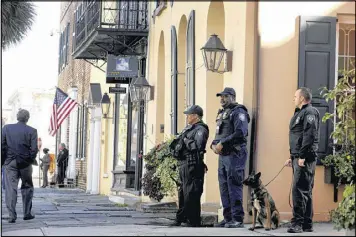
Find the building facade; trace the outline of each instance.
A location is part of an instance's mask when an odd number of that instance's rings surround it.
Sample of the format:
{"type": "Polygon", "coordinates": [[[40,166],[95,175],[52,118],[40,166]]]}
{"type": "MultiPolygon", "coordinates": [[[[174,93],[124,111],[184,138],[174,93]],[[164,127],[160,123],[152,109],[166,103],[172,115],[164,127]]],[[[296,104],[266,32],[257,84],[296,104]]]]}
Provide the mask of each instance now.
{"type": "Polygon", "coordinates": [[[80,104],[72,111],[68,117],[62,124],[57,134],[57,146],[61,143],[65,143],[69,151],[69,161],[67,171],[67,178],[75,181],[78,187],[84,189],[86,188],[87,170],[88,146],[88,109],[86,104],[89,94],[90,74],[91,64],[83,60],[75,60],[72,54],[75,48],[75,22],[84,17],[81,2],[68,1],[70,2],[61,2],[60,7],[60,21],[58,33],[60,34],[59,47],[58,74],[58,87],[80,104]]]}
{"type": "MultiPolygon", "coordinates": [[[[333,104],[327,102],[320,96],[319,89],[324,86],[331,88],[335,85],[338,69],[351,68],[355,57],[355,2],[318,2],[313,3],[285,2],[222,2],[218,1],[202,2],[159,1],[150,3],[152,20],[149,31],[148,78],[150,85],[154,86],[154,100],[148,102],[146,151],[169,135],[181,130],[185,125],[184,109],[193,104],[199,104],[204,110],[204,120],[211,130],[208,146],[214,137],[216,115],[220,105],[216,93],[222,91],[224,87],[232,87],[237,91],[236,100],[247,107],[252,118],[249,129],[249,157],[246,167],[245,176],[253,170],[262,173],[262,182],[266,183],[274,177],[282,167],[289,154],[288,134],[289,122],[294,112],[293,96],[298,87],[305,86],[313,90],[313,105],[318,108],[322,115],[333,110],[333,104]],[[212,34],[218,35],[227,50],[232,52],[232,61],[226,60],[226,64],[231,63],[231,70],[224,73],[216,73],[206,70],[201,50],[212,34]]],[[[342,197],[342,186],[338,191],[324,177],[327,171],[321,164],[316,169],[314,192],[314,220],[320,221],[329,219],[329,211],[335,208],[342,197]]],[[[208,148],[204,159],[209,169],[206,177],[202,199],[203,207],[209,205],[220,206],[220,201],[217,170],[218,166],[218,157],[208,148]]],[[[278,178],[268,186],[283,219],[290,219],[291,209],[288,204],[288,196],[293,172],[285,168],[278,178]]],[[[329,137],[333,128],[331,123],[322,123],[321,128],[319,156],[323,157],[331,152],[329,146],[329,137]]],[[[246,211],[250,191],[244,187],[244,203],[246,211]]]]}

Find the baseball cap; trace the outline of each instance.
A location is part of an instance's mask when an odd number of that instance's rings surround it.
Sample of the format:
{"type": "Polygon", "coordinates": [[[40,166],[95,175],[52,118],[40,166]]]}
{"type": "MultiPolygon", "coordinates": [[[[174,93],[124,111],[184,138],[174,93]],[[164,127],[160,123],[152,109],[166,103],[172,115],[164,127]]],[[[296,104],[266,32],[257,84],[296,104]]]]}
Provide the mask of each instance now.
{"type": "Polygon", "coordinates": [[[229,87],[225,87],[223,91],[219,93],[216,94],[217,98],[219,96],[225,95],[229,95],[236,96],[235,90],[234,89],[229,87]]]}
{"type": "Polygon", "coordinates": [[[203,109],[198,105],[192,105],[183,112],[185,114],[196,114],[200,116],[203,116],[203,109]]]}

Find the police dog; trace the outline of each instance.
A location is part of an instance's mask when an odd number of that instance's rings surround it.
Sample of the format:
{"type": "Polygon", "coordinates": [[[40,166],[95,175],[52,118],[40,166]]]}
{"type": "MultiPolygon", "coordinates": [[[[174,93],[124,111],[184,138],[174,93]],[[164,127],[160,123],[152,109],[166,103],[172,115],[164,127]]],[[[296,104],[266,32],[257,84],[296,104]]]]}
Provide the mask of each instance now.
{"type": "Polygon", "coordinates": [[[254,171],[243,181],[243,184],[252,188],[251,196],[252,214],[253,218],[252,225],[248,230],[254,230],[256,227],[256,219],[266,230],[270,230],[273,223],[273,230],[279,227],[280,220],[280,216],[271,195],[270,195],[265,187],[262,183],[260,179],[261,173],[257,173],[256,175],[254,171]]]}

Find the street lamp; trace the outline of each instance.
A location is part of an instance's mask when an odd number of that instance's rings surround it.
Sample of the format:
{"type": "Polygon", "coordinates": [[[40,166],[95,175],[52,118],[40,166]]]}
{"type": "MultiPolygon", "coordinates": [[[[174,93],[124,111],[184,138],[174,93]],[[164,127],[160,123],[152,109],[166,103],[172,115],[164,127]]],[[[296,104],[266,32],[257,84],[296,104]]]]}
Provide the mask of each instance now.
{"type": "MultiPolygon", "coordinates": [[[[204,61],[205,66],[208,71],[217,72],[223,73],[224,72],[230,71],[226,66],[223,71],[219,71],[220,66],[222,61],[224,57],[232,55],[227,53],[228,52],[226,48],[224,46],[222,42],[216,34],[212,34],[206,43],[201,49],[204,61]]],[[[230,62],[227,62],[231,64],[231,61],[232,57],[228,57],[227,60],[230,62]]]]}
{"type": "Polygon", "coordinates": [[[144,128],[143,129],[144,124],[145,104],[147,97],[146,95],[150,88],[149,84],[145,77],[139,76],[138,78],[133,80],[130,86],[130,98],[133,103],[138,103],[139,107],[138,121],[137,142],[138,153],[136,158],[135,167],[135,182],[134,187],[136,191],[140,191],[141,187],[142,167],[143,144],[144,128]]]}
{"type": "Polygon", "coordinates": [[[132,102],[141,102],[142,100],[145,101],[147,97],[146,96],[150,88],[150,86],[148,82],[145,77],[140,76],[139,78],[133,79],[132,83],[130,85],[130,89],[129,87],[130,93],[130,97],[132,102]]]}
{"type": "Polygon", "coordinates": [[[106,116],[108,116],[110,108],[111,103],[110,98],[107,93],[104,93],[104,94],[101,100],[101,106],[102,110],[103,118],[109,118],[106,116]]]}

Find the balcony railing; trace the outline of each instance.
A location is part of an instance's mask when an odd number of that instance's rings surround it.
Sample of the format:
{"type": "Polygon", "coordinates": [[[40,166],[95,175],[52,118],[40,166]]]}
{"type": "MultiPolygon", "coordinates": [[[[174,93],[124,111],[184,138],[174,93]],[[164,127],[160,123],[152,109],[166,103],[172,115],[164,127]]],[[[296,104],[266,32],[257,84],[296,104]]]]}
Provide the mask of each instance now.
{"type": "Polygon", "coordinates": [[[116,29],[119,32],[131,31],[129,32],[142,31],[148,31],[148,11],[147,7],[148,5],[147,1],[99,1],[96,0],[88,2],[83,1],[84,6],[81,6],[80,17],[77,11],[75,15],[75,48],[79,47],[90,35],[95,29],[109,29],[112,31],[116,29]]]}

